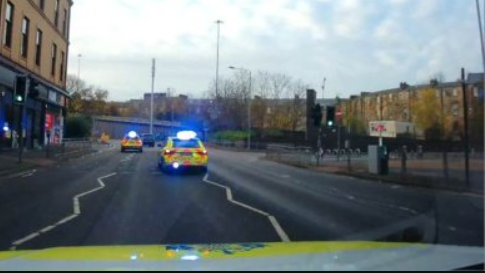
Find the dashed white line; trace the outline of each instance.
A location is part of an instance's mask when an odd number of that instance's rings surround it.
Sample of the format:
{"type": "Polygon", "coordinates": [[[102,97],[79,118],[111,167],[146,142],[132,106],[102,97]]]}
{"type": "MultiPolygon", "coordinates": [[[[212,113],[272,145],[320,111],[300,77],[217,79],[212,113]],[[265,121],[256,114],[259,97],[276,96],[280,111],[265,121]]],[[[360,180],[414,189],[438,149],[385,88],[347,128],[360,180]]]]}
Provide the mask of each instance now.
{"type": "Polygon", "coordinates": [[[458,230],[456,229],[458,228],[452,226],[448,227],[448,230],[452,232],[456,232],[458,230]]]}
{"type": "Polygon", "coordinates": [[[24,178],[29,177],[34,175],[37,171],[38,170],[34,169],[33,170],[22,172],[17,174],[13,174],[13,175],[6,177],[9,179],[20,177],[24,178]]]}
{"type": "Polygon", "coordinates": [[[73,214],[67,217],[60,220],[56,223],[54,225],[50,225],[46,227],[39,230],[39,231],[29,235],[12,243],[11,250],[16,250],[20,246],[34,239],[55,229],[56,228],[69,222],[81,215],[80,198],[84,197],[88,195],[92,194],[105,188],[105,184],[104,184],[103,180],[111,177],[117,175],[114,173],[109,175],[101,177],[97,179],[98,183],[100,186],[96,188],[78,195],[73,198],[73,214]]]}
{"type": "Polygon", "coordinates": [[[30,235],[29,235],[24,238],[17,241],[13,243],[14,244],[12,245],[17,247],[27,242],[28,241],[32,240],[36,238],[41,234],[39,233],[34,233],[30,235]]]}
{"type": "Polygon", "coordinates": [[[355,200],[355,197],[351,195],[347,195],[347,197],[346,195],[347,199],[351,200],[355,200]]]}
{"type": "Polygon", "coordinates": [[[215,182],[208,180],[209,176],[208,174],[204,177],[203,181],[208,184],[221,188],[226,190],[226,195],[229,202],[233,204],[241,207],[261,215],[268,218],[273,227],[280,238],[282,242],[292,242],[287,234],[283,229],[276,218],[268,213],[248,205],[235,200],[234,201],[232,191],[230,188],[215,182]]]}

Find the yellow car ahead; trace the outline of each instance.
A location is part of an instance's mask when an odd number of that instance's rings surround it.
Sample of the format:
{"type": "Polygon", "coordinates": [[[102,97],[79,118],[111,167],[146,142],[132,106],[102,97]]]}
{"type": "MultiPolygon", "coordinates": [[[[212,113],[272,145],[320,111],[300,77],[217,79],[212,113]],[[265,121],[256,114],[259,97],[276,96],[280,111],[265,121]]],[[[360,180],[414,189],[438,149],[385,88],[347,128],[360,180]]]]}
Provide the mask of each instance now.
{"type": "Polygon", "coordinates": [[[200,139],[197,138],[195,133],[191,132],[181,132],[175,137],[168,138],[165,146],[160,153],[158,165],[163,171],[183,169],[189,169],[193,168],[198,169],[206,173],[208,168],[209,156],[207,150],[200,139]]]}
{"type": "Polygon", "coordinates": [[[131,132],[125,136],[121,142],[121,152],[124,153],[128,151],[135,151],[141,153],[143,153],[143,142],[139,135],[134,132],[131,132]]]}

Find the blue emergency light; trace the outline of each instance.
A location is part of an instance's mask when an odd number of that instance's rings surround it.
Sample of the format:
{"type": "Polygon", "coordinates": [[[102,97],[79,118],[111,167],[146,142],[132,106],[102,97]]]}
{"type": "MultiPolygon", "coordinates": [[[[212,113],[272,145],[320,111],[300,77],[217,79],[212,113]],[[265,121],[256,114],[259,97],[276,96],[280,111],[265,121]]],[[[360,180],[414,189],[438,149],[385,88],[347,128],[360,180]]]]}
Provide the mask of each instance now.
{"type": "Polygon", "coordinates": [[[138,136],[136,132],[132,131],[128,133],[128,136],[131,138],[136,138],[138,136]]]}
{"type": "Polygon", "coordinates": [[[185,141],[193,139],[197,137],[197,134],[195,132],[191,131],[182,131],[177,134],[177,138],[181,140],[185,140],[185,141]]]}
{"type": "Polygon", "coordinates": [[[5,132],[9,132],[10,130],[8,123],[5,123],[3,127],[3,131],[5,132]]]}

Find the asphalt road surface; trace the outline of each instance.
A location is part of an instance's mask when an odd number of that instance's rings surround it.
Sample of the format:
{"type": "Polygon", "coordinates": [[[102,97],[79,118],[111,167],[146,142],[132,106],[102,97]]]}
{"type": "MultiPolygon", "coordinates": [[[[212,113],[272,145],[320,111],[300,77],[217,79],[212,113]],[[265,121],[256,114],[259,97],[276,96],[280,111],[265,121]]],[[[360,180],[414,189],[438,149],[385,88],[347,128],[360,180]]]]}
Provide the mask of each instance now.
{"type": "Polygon", "coordinates": [[[158,171],[156,161],[156,149],[146,149],[144,154],[122,154],[117,147],[79,159],[68,161],[51,168],[36,170],[0,179],[0,250],[26,250],[65,246],[92,246],[225,243],[298,241],[376,240],[385,241],[415,241],[456,245],[483,246],[484,238],[483,197],[397,186],[345,177],[323,174],[278,164],[260,159],[263,154],[209,150],[211,160],[208,174],[189,172],[166,174],[158,171]]]}

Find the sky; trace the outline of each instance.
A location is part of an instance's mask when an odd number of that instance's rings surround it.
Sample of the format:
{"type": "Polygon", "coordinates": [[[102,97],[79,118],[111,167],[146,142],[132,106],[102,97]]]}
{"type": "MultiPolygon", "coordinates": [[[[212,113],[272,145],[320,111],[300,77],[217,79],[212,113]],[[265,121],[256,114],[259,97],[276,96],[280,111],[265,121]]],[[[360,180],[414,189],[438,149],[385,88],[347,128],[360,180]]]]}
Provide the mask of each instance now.
{"type": "Polygon", "coordinates": [[[449,82],[459,78],[461,66],[472,72],[483,72],[475,0],[101,0],[74,0],[72,12],[69,74],[77,75],[80,60],[81,79],[109,90],[111,100],[120,101],[141,98],[143,93],[151,91],[151,60],[156,57],[157,63],[155,90],[161,92],[171,87],[178,93],[201,98],[216,74],[217,19],[224,20],[221,28],[220,77],[231,76],[230,66],[242,67],[255,71],[261,70],[287,74],[296,79],[300,79],[321,93],[323,78],[327,79],[325,98],[346,97],[365,91],[376,91],[398,87],[400,82],[406,81],[410,84],[424,83],[441,72],[449,82]]]}

